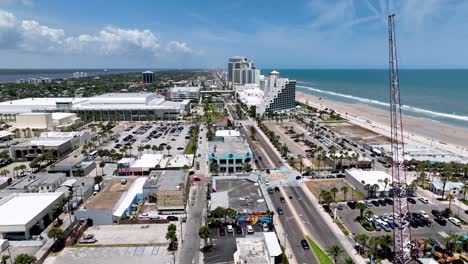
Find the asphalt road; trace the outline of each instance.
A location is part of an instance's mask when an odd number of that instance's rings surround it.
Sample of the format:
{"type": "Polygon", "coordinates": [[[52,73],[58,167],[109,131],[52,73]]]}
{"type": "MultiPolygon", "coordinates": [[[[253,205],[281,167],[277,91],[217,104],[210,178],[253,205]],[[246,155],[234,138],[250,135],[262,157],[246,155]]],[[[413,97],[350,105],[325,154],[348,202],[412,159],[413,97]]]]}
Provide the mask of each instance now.
{"type": "Polygon", "coordinates": [[[258,170],[264,170],[273,168],[273,165],[268,161],[266,152],[254,142],[251,139],[249,135],[244,127],[240,127],[240,131],[241,133],[247,141],[253,153],[254,163],[258,170]]]}

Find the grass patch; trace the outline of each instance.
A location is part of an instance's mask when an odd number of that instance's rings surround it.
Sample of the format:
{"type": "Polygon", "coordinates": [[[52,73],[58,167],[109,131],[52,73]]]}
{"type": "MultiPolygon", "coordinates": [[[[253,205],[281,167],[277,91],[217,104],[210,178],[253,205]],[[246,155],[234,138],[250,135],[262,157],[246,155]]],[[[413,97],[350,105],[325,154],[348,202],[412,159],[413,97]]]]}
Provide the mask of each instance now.
{"type": "Polygon", "coordinates": [[[318,259],[320,263],[321,264],[333,264],[333,262],[331,258],[312,240],[307,234],[306,237],[306,238],[315,255],[318,259]]]}
{"type": "Polygon", "coordinates": [[[352,187],[348,184],[346,180],[341,178],[337,179],[328,179],[308,181],[306,182],[306,186],[318,200],[321,190],[325,190],[328,191],[334,187],[335,187],[340,191],[336,195],[336,201],[338,202],[343,201],[355,199],[353,200],[359,200],[364,199],[364,195],[360,192],[352,189],[352,187]],[[344,194],[341,190],[341,186],[348,186],[348,191],[346,195],[346,200],[344,198],[344,194]]]}
{"type": "Polygon", "coordinates": [[[371,231],[375,231],[374,227],[369,224],[363,217],[362,219],[357,220],[359,221],[359,222],[365,230],[371,232],[371,231]]]}
{"type": "Polygon", "coordinates": [[[339,227],[345,236],[348,236],[349,234],[349,232],[343,224],[339,219],[336,219],[335,221],[336,223],[339,227]]]}
{"type": "Polygon", "coordinates": [[[189,142],[184,152],[184,154],[195,154],[195,152],[197,148],[198,129],[198,127],[197,126],[195,129],[196,131],[193,133],[192,134],[189,142]]]}
{"type": "Polygon", "coordinates": [[[281,246],[282,254],[282,263],[287,264],[289,264],[289,261],[286,255],[285,250],[283,246],[281,246]]]}

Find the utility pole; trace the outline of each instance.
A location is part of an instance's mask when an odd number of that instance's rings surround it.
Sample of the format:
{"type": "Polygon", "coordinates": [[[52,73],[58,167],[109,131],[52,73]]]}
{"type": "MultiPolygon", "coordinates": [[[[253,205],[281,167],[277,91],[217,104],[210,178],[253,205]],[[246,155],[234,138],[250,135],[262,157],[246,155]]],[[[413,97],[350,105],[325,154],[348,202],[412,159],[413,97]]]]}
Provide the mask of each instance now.
{"type": "Polygon", "coordinates": [[[404,166],[404,152],[403,129],[401,109],[398,69],[397,53],[395,33],[394,13],[388,17],[389,51],[389,71],[390,105],[390,121],[391,135],[392,165],[391,169],[393,193],[393,213],[399,223],[403,227],[400,229],[393,229],[394,249],[395,254],[394,263],[404,264],[410,261],[412,257],[411,234],[411,228],[409,224],[411,217],[408,201],[408,188],[406,176],[406,172],[404,166]],[[407,222],[406,226],[402,222],[407,222]]]}

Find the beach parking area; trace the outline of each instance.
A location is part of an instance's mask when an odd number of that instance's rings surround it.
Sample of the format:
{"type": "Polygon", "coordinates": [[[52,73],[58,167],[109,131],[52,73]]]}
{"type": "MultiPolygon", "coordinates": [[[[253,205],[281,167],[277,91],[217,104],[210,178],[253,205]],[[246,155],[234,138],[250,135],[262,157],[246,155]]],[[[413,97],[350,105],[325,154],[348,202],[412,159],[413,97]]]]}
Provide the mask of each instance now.
{"type": "Polygon", "coordinates": [[[333,130],[334,132],[342,137],[345,137],[361,145],[363,144],[376,145],[381,145],[390,144],[390,139],[387,137],[376,133],[372,131],[362,127],[346,122],[337,122],[335,123],[329,123],[323,124],[326,128],[333,130]]]}

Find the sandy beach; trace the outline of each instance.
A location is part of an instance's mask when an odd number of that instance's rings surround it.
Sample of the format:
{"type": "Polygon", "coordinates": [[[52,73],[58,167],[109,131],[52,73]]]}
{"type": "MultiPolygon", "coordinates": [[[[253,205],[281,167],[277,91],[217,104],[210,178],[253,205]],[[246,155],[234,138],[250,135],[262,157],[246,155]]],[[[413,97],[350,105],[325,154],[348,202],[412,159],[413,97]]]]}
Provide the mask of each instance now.
{"type": "MultiPolygon", "coordinates": [[[[448,151],[461,156],[468,157],[468,129],[447,125],[427,119],[418,118],[410,116],[403,116],[403,122],[405,138],[408,142],[414,141],[415,142],[431,145],[440,149],[448,151]]],[[[343,103],[321,98],[316,96],[300,92],[296,92],[296,100],[300,102],[308,104],[319,109],[329,108],[333,109],[354,124],[361,126],[383,135],[389,136],[390,132],[389,127],[389,113],[381,109],[375,108],[362,103],[343,103]]]]}

